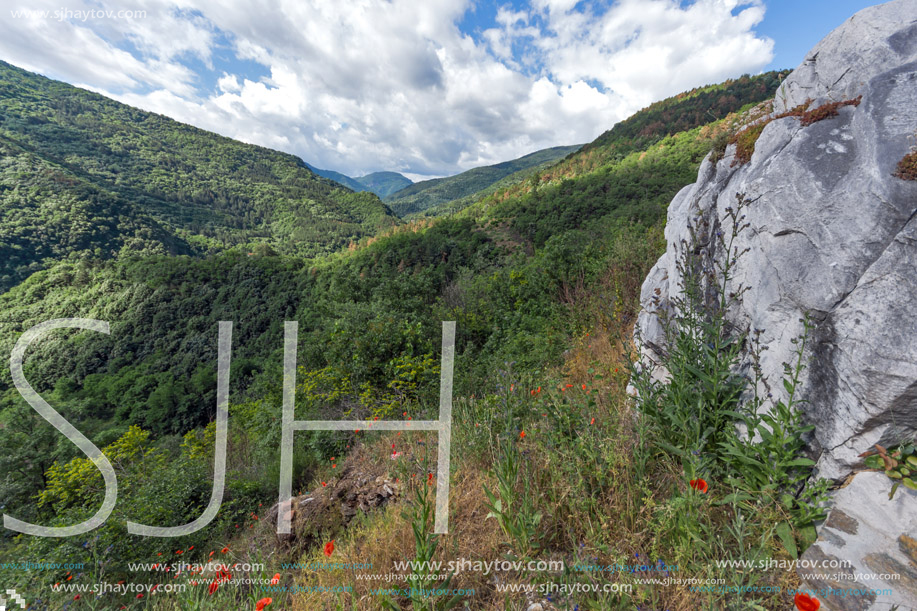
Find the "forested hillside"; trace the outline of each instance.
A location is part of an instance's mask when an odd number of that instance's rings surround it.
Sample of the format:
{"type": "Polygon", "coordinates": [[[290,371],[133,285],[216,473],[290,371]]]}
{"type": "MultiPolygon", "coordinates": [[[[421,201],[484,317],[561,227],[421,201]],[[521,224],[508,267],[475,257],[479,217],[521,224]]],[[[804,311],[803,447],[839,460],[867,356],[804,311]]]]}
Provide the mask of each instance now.
{"type": "Polygon", "coordinates": [[[384,199],[401,217],[422,212],[432,207],[464,198],[469,198],[504,178],[521,171],[550,164],[579,149],[579,145],[555,147],[534,152],[517,159],[489,166],[475,168],[454,176],[428,180],[416,183],[392,194],[384,199]]]}
{"type": "Polygon", "coordinates": [[[4,150],[0,175],[0,262],[0,289],[11,286],[33,272],[67,256],[112,258],[124,249],[135,254],[203,254],[237,246],[248,248],[261,243],[281,253],[310,256],[332,251],[398,222],[385,205],[370,193],[355,194],[311,173],[299,158],[260,147],[248,145],[121,104],[90,92],[26,72],[0,61],[0,145],[4,150]]]}
{"type": "Polygon", "coordinates": [[[396,172],[374,172],[358,178],[354,178],[333,170],[326,170],[317,168],[307,163],[307,167],[320,176],[327,178],[356,192],[368,191],[374,193],[380,197],[384,198],[411,185],[413,181],[396,172]]]}
{"type": "Polygon", "coordinates": [[[413,184],[411,180],[396,172],[389,172],[375,172],[355,179],[363,188],[371,191],[380,197],[385,198],[394,193],[408,187],[413,184]]]}

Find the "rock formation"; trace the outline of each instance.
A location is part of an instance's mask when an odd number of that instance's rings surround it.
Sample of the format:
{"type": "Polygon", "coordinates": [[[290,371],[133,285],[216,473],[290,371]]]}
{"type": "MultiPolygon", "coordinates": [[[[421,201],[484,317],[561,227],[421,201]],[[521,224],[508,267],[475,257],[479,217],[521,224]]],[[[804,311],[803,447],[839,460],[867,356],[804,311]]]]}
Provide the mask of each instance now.
{"type": "Polygon", "coordinates": [[[808,420],[816,426],[813,443],[820,475],[839,480],[862,465],[857,456],[877,442],[890,446],[917,432],[917,222],[917,182],[895,178],[896,165],[917,143],[917,0],[898,0],[861,11],[818,44],[782,85],[774,102],[774,115],[803,104],[807,110],[826,109],[831,102],[850,102],[835,109],[838,114],[807,124],[796,115],[769,121],[762,131],[748,164],[736,163],[736,147],[730,144],[722,160],[704,159],[696,183],[681,190],[670,204],[666,232],[667,249],[643,284],[639,332],[649,355],[664,349],[664,337],[656,312],[670,308],[670,294],[678,285],[676,246],[691,239],[692,226],[697,226],[697,243],[708,258],[720,256],[713,235],[727,224],[726,207],[735,206],[738,193],[751,202],[746,212],[749,229],[740,236],[739,249],[750,249],[740,258],[730,291],[741,285],[749,287],[727,317],[741,329],[763,329],[760,339],[769,349],[761,355],[764,375],[775,396],[782,394],[783,363],[792,361],[795,346],[789,341],[802,333],[801,316],[808,312],[816,323],[803,388],[808,420]]]}
{"type": "Polygon", "coordinates": [[[729,145],[720,161],[709,155],[700,167],[697,182],[682,189],[670,204],[666,229],[667,250],[644,281],[638,331],[644,355],[655,362],[666,348],[661,316],[671,311],[681,283],[677,254],[686,243],[700,255],[700,267],[709,269],[724,256],[716,232],[729,230],[728,208],[742,195],[749,204],[744,210],[749,228],[738,236],[738,251],[748,250],[738,260],[727,291],[740,293],[726,317],[737,329],[751,333],[760,329],[760,361],[766,388],[776,400],[783,397],[783,362],[792,362],[805,313],[814,322],[801,389],[805,419],[815,427],[809,446],[820,476],[840,481],[860,471],[833,495],[832,510],[802,560],[850,563],[845,569],[799,569],[800,578],[829,609],[917,608],[917,493],[901,487],[893,500],[887,500],[891,482],[882,472],[867,472],[859,455],[877,443],[890,447],[915,436],[917,427],[917,182],[895,176],[898,163],[917,146],[917,0],[897,0],[860,11],[818,44],[778,90],[771,115],[756,121],[764,126],[747,161],[737,157],[736,145],[729,145]],[[869,579],[862,574],[898,574],[898,580],[869,579]],[[848,594],[854,590],[875,590],[861,595],[848,594]]]}

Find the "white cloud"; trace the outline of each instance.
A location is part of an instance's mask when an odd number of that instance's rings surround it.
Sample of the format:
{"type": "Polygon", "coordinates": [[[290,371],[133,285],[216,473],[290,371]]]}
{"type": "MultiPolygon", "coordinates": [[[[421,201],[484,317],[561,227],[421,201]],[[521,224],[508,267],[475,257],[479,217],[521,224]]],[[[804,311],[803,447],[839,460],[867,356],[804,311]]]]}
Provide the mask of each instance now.
{"type": "MultiPolygon", "coordinates": [[[[612,4],[570,0],[534,0],[527,10],[504,8],[476,40],[455,25],[471,7],[471,0],[274,0],[256,5],[212,0],[138,0],[105,9],[146,10],[146,19],[106,19],[77,22],[0,17],[0,59],[106,93],[121,100],[229,136],[298,154],[310,163],[356,175],[382,169],[400,170],[413,176],[450,174],[473,166],[510,159],[544,147],[589,141],[619,120],[660,97],[762,68],[772,57],[772,42],[753,33],[764,13],[760,1],[697,0],[683,7],[677,0],[619,0],[612,4]],[[249,77],[239,60],[261,64],[266,78],[249,77]],[[192,65],[203,65],[218,74],[195,75],[192,65]],[[236,63],[216,65],[217,58],[232,53],[236,63]],[[201,81],[215,82],[212,90],[201,81]]],[[[39,0],[24,8],[59,9],[58,0],[39,0]]]]}

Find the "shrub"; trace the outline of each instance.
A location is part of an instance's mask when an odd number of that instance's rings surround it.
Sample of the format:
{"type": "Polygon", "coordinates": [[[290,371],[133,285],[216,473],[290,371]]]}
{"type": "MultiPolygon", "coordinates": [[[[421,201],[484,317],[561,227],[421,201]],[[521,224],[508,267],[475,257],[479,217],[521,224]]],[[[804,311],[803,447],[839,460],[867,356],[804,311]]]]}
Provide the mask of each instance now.
{"type": "Polygon", "coordinates": [[[808,126],[816,122],[839,115],[839,107],[851,105],[856,107],[861,103],[862,95],[856,98],[824,104],[812,110],[806,110],[811,100],[782,113],[753,124],[738,132],[728,142],[736,145],[736,154],[731,166],[740,165],[750,162],[755,149],[755,145],[763,130],[769,123],[775,120],[788,117],[799,117],[801,126],[808,126]]]}
{"type": "Polygon", "coordinates": [[[894,176],[900,179],[905,180],[913,181],[917,180],[917,150],[910,153],[900,160],[897,166],[894,176]]]}

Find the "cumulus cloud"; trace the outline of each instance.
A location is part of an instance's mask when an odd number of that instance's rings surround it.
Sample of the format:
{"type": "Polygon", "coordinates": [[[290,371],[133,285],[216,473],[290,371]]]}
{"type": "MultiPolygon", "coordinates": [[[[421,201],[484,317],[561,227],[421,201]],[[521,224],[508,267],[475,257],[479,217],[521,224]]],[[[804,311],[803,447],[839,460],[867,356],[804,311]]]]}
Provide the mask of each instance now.
{"type": "MultiPolygon", "coordinates": [[[[474,6],[472,0],[277,0],[256,4],[210,0],[136,0],[103,9],[147,11],[143,19],[61,19],[0,15],[0,59],[99,91],[126,102],[232,137],[297,154],[314,165],[358,175],[384,168],[416,176],[450,174],[478,165],[507,160],[547,146],[587,142],[622,118],[655,100],[692,87],[759,70],[771,60],[773,42],[754,33],[765,9],[759,0],[618,0],[613,3],[569,0],[533,0],[525,7],[500,7],[493,22],[476,32],[463,32],[457,25],[474,6]]],[[[36,0],[21,9],[59,10],[58,0],[36,0]]],[[[87,0],[72,9],[99,9],[99,3],[87,0]]]]}

